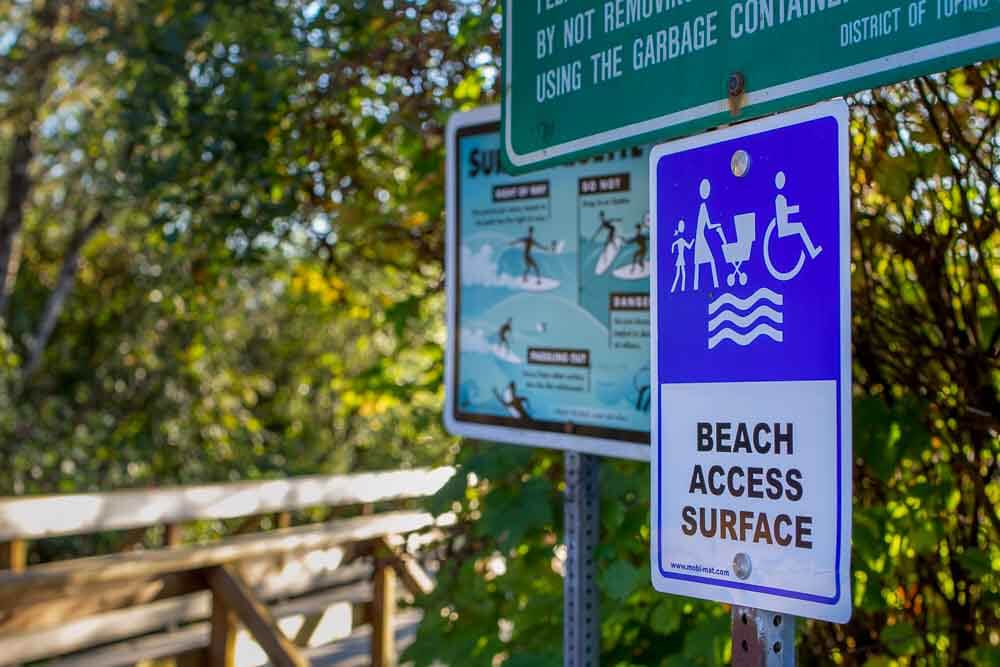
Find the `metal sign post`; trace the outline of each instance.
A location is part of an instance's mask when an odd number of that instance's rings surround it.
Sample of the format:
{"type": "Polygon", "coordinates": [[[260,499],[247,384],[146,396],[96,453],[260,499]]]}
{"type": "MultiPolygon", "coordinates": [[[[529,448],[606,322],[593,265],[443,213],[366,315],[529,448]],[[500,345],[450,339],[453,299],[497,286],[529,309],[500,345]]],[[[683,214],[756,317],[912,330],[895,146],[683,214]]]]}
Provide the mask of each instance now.
{"type": "Polygon", "coordinates": [[[565,452],[565,476],[564,525],[567,554],[564,579],[564,667],[598,667],[600,652],[600,631],[598,597],[596,582],[595,550],[598,543],[600,514],[599,495],[599,457],[573,452],[565,452]]]}
{"type": "Polygon", "coordinates": [[[796,664],[794,643],[795,635],[795,617],[783,614],[745,607],[732,606],[732,667],[792,667],[796,664]]]}

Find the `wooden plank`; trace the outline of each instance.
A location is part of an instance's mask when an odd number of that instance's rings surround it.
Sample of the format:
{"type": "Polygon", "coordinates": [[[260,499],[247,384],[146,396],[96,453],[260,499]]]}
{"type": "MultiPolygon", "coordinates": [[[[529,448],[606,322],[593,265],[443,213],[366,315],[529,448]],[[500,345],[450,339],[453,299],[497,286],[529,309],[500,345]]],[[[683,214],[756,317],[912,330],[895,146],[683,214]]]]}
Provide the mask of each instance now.
{"type": "MultiPolygon", "coordinates": [[[[70,621],[60,626],[39,631],[22,633],[0,638],[0,665],[5,665],[44,659],[126,639],[173,626],[209,618],[212,608],[210,592],[203,592],[70,621]]],[[[336,603],[364,604],[371,599],[371,584],[367,581],[360,581],[289,601],[276,606],[276,615],[312,614],[321,613],[336,603]]]]}
{"type": "Polygon", "coordinates": [[[0,542],[0,570],[6,570],[16,573],[23,572],[27,566],[27,541],[22,539],[14,539],[4,542],[0,542]]]}
{"type": "MultiPolygon", "coordinates": [[[[283,635],[266,607],[255,598],[253,594],[231,569],[225,566],[218,566],[207,571],[206,578],[213,592],[213,609],[224,608],[226,613],[234,612],[276,667],[308,667],[308,663],[295,646],[283,635]]],[[[219,662],[220,654],[214,652],[216,634],[216,616],[213,610],[212,651],[213,664],[231,667],[231,662],[219,662]]]]}
{"type": "Polygon", "coordinates": [[[393,560],[393,565],[403,584],[413,595],[429,595],[434,589],[435,583],[413,556],[404,553],[396,556],[393,560]]]}
{"type": "Polygon", "coordinates": [[[97,645],[118,641],[164,628],[172,623],[207,618],[211,610],[210,596],[206,593],[189,595],[157,602],[139,607],[129,608],[78,620],[50,629],[13,635],[0,640],[0,666],[33,661],[81,650],[97,645]]]}
{"type": "Polygon", "coordinates": [[[296,645],[303,648],[308,647],[310,641],[323,618],[323,612],[305,616],[302,627],[300,627],[292,641],[296,645]]]}
{"type": "Polygon", "coordinates": [[[165,599],[186,595],[204,589],[204,583],[201,577],[192,573],[176,573],[153,579],[107,584],[84,588],[69,595],[9,610],[0,617],[0,654],[4,649],[4,638],[12,636],[24,636],[28,633],[61,626],[78,620],[128,607],[135,607],[165,599]]]}
{"type": "Polygon", "coordinates": [[[177,524],[199,520],[229,519],[260,514],[295,511],[312,507],[360,504],[429,496],[439,490],[454,474],[453,467],[335,476],[307,476],[281,480],[209,485],[91,494],[74,494],[0,499],[0,542],[20,538],[38,538],[137,528],[160,524],[177,524]]]}
{"type": "MultiPolygon", "coordinates": [[[[4,637],[52,628],[70,622],[132,606],[138,606],[203,590],[205,585],[201,574],[189,573],[170,574],[147,580],[107,583],[83,587],[69,595],[21,606],[0,614],[0,653],[4,637]]],[[[237,566],[240,576],[262,597],[269,600],[303,595],[311,591],[344,585],[356,581],[370,581],[372,567],[367,563],[357,560],[353,549],[334,547],[330,549],[241,561],[237,566]]]]}
{"type": "MultiPolygon", "coordinates": [[[[210,594],[206,591],[80,619],[75,619],[58,626],[30,632],[21,632],[0,638],[0,665],[36,660],[81,650],[178,625],[208,618],[211,611],[210,594]]],[[[318,613],[337,603],[361,604],[371,599],[371,583],[359,580],[292,600],[275,606],[281,615],[318,613]]]]}
{"type": "Polygon", "coordinates": [[[234,610],[229,607],[226,597],[213,587],[211,609],[210,636],[208,652],[210,665],[218,667],[235,667],[235,653],[237,629],[237,616],[234,610]]]}
{"type": "MultiPolygon", "coordinates": [[[[152,660],[205,649],[206,657],[210,634],[209,623],[199,622],[177,630],[116,643],[45,663],[49,667],[124,667],[133,665],[139,660],[152,660]]],[[[276,605],[271,613],[277,618],[284,618],[298,614],[320,613],[339,601],[341,596],[324,592],[276,605]]],[[[356,637],[363,637],[365,654],[368,650],[369,634],[366,629],[351,633],[356,637]]],[[[407,612],[402,612],[402,623],[416,623],[415,619],[407,617],[407,612]]],[[[310,652],[321,651],[325,649],[314,649],[310,652]]],[[[397,640],[400,633],[397,628],[397,640]]],[[[205,666],[212,662],[204,662],[205,666]]]]}
{"type": "MultiPolygon", "coordinates": [[[[355,629],[348,638],[327,646],[315,648],[308,652],[315,665],[336,665],[340,667],[366,667],[371,664],[370,657],[371,628],[362,626],[355,629]]],[[[397,617],[395,636],[397,651],[404,649],[414,641],[421,618],[421,614],[411,609],[401,610],[397,617]]]]}
{"type": "Polygon", "coordinates": [[[262,520],[264,517],[257,515],[253,515],[241,521],[237,527],[230,533],[233,535],[242,535],[256,533],[262,531],[262,520]]]}
{"type": "Polygon", "coordinates": [[[457,519],[452,515],[445,515],[435,520],[431,515],[421,512],[396,512],[367,517],[360,517],[316,525],[309,525],[255,535],[240,536],[204,545],[145,551],[58,562],[32,567],[19,574],[0,572],[0,611],[10,609],[62,595],[72,595],[84,586],[121,581],[151,578],[169,573],[202,569],[235,561],[301,551],[314,551],[350,543],[373,539],[386,535],[412,532],[433,526],[451,525],[457,519]]]}
{"type": "Polygon", "coordinates": [[[117,552],[128,552],[142,548],[147,530],[146,527],[129,530],[123,535],[121,541],[116,547],[117,552]]]}
{"type": "Polygon", "coordinates": [[[371,651],[373,667],[393,667],[396,663],[394,632],[394,627],[396,611],[396,573],[390,561],[380,559],[376,565],[373,586],[371,651]]]}
{"type": "MultiPolygon", "coordinates": [[[[61,658],[45,663],[47,667],[126,667],[141,659],[151,659],[174,656],[195,651],[207,650],[210,634],[210,625],[206,622],[189,626],[173,632],[148,636],[119,643],[77,655],[61,658]]],[[[212,664],[206,656],[205,667],[212,664]]]]}

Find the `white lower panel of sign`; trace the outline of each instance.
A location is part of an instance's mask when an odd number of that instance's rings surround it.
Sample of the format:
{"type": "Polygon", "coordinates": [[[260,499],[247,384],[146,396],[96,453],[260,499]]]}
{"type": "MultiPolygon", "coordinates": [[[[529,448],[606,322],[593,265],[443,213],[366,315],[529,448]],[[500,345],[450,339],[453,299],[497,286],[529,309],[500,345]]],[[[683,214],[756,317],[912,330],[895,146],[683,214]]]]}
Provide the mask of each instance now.
{"type": "Polygon", "coordinates": [[[786,382],[665,384],[661,386],[658,454],[654,462],[654,484],[659,497],[659,515],[654,517],[654,581],[658,590],[832,620],[846,619],[850,612],[847,572],[838,572],[838,552],[846,555],[850,529],[838,514],[838,503],[850,503],[850,494],[838,498],[838,462],[843,466],[838,446],[837,389],[836,381],[790,381],[786,382]],[[749,565],[749,575],[733,562],[749,565]]]}

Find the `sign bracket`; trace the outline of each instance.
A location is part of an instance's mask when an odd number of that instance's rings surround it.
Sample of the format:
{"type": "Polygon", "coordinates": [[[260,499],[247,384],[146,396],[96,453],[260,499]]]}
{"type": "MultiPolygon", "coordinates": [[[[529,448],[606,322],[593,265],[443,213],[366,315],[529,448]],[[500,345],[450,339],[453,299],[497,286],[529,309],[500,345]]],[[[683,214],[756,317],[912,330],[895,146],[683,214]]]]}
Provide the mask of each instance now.
{"type": "Polygon", "coordinates": [[[796,664],[795,655],[795,630],[796,620],[794,616],[734,605],[732,611],[732,667],[792,667],[796,664]]]}

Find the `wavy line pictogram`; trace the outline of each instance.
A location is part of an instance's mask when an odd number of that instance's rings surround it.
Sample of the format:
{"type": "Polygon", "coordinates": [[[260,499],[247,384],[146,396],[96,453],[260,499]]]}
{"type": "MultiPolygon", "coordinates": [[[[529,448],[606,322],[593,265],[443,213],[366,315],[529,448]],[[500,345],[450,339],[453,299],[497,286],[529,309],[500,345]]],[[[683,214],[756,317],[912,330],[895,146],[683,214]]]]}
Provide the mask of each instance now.
{"type": "Polygon", "coordinates": [[[783,314],[766,305],[761,305],[756,308],[746,315],[740,315],[732,311],[726,310],[721,313],[711,320],[708,325],[708,331],[711,332],[718,328],[721,324],[728,322],[739,328],[745,328],[755,323],[761,319],[769,319],[779,325],[783,323],[783,314]]]}
{"type": "Polygon", "coordinates": [[[757,305],[759,301],[765,300],[770,302],[777,306],[783,306],[783,296],[766,288],[761,288],[745,299],[740,299],[729,293],[724,294],[710,304],[708,310],[710,316],[724,306],[731,306],[738,310],[743,311],[757,305]]]}
{"type": "Polygon", "coordinates": [[[783,341],[783,333],[766,324],[761,324],[746,333],[741,334],[731,329],[727,328],[721,330],[709,339],[708,346],[711,350],[725,340],[730,340],[740,346],[749,346],[753,341],[762,336],[766,336],[779,343],[783,341]]]}

